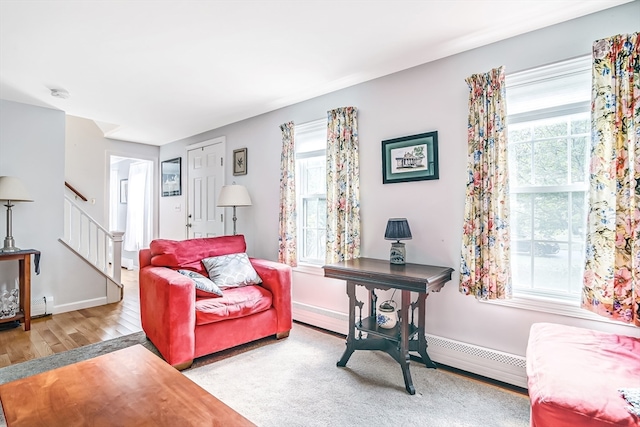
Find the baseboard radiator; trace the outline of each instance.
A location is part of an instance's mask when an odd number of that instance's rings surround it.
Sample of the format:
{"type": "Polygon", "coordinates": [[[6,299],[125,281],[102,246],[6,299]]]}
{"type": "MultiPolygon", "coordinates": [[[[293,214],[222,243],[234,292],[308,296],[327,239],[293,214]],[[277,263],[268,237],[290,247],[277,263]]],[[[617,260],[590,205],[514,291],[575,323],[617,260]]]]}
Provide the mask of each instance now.
{"type": "Polygon", "coordinates": [[[520,387],[527,388],[526,368],[525,357],[520,356],[470,344],[434,335],[426,334],[429,356],[436,362],[520,387]]]}
{"type": "MultiPolygon", "coordinates": [[[[426,334],[429,355],[434,362],[479,375],[523,388],[527,388],[526,366],[524,357],[470,344],[438,336],[426,334]]],[[[348,318],[347,314],[293,301],[293,316],[295,320],[335,332],[346,334],[348,330],[348,318]]]]}

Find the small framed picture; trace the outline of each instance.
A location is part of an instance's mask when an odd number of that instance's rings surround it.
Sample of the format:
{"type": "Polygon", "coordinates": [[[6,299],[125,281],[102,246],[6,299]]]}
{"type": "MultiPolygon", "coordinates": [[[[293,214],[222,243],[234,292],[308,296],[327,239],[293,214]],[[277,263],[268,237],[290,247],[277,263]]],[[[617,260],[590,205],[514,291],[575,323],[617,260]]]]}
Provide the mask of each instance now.
{"type": "Polygon", "coordinates": [[[128,193],[128,179],[124,179],[120,180],[120,202],[121,204],[125,204],[127,203],[128,193]]]}
{"type": "Polygon", "coordinates": [[[242,175],[247,175],[247,148],[243,148],[239,149],[233,151],[233,176],[242,175]]]}
{"type": "Polygon", "coordinates": [[[425,180],[430,180],[439,179],[438,156],[438,140],[437,131],[425,133],[382,141],[382,164],[383,184],[425,180]]]}
{"type": "Polygon", "coordinates": [[[165,197],[168,196],[177,196],[181,195],[181,157],[161,162],[161,196],[165,197]]]}

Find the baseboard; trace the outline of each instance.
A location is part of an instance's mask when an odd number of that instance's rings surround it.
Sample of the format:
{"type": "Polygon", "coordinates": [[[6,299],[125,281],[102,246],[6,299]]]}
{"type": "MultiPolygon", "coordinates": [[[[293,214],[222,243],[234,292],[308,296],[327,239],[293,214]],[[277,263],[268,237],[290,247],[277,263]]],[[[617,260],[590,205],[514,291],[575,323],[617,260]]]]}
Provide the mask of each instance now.
{"type": "Polygon", "coordinates": [[[292,302],[292,315],[294,320],[315,326],[345,335],[348,333],[348,315],[344,313],[334,311],[323,308],[296,302],[292,302]]]}
{"type": "MultiPolygon", "coordinates": [[[[438,336],[427,334],[428,354],[434,362],[449,366],[519,387],[526,388],[527,384],[525,358],[523,357],[438,336]]],[[[334,311],[302,303],[293,302],[293,316],[294,320],[324,329],[346,335],[348,331],[348,314],[334,311]]]]}
{"type": "Polygon", "coordinates": [[[51,313],[54,314],[58,314],[78,310],[99,306],[107,304],[107,299],[108,298],[104,297],[97,298],[86,300],[65,304],[57,305],[53,307],[51,313]]]}

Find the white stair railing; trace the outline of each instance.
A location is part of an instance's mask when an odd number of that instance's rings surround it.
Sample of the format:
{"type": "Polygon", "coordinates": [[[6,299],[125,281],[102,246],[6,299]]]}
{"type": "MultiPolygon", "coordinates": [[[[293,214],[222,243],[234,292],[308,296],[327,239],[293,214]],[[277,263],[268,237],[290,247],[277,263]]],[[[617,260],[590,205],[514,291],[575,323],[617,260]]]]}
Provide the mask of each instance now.
{"type": "Polygon", "coordinates": [[[64,242],[72,249],[81,256],[95,268],[113,281],[116,285],[121,286],[121,267],[122,245],[124,232],[118,231],[109,231],[102,226],[88,214],[72,199],[65,194],[64,213],[65,222],[64,229],[64,242]]]}

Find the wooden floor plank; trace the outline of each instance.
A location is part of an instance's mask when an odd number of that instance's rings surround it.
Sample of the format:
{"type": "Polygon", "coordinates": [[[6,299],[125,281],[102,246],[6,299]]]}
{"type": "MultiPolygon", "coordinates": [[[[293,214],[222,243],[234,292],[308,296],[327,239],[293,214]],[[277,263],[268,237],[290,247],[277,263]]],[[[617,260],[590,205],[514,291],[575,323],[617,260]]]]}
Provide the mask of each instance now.
{"type": "Polygon", "coordinates": [[[25,332],[22,324],[16,328],[0,331],[0,367],[18,363],[52,354],[58,353],[89,344],[106,340],[141,331],[139,301],[138,271],[122,269],[122,281],[124,285],[123,300],[119,302],[65,313],[56,314],[31,321],[31,330],[25,332]]]}

